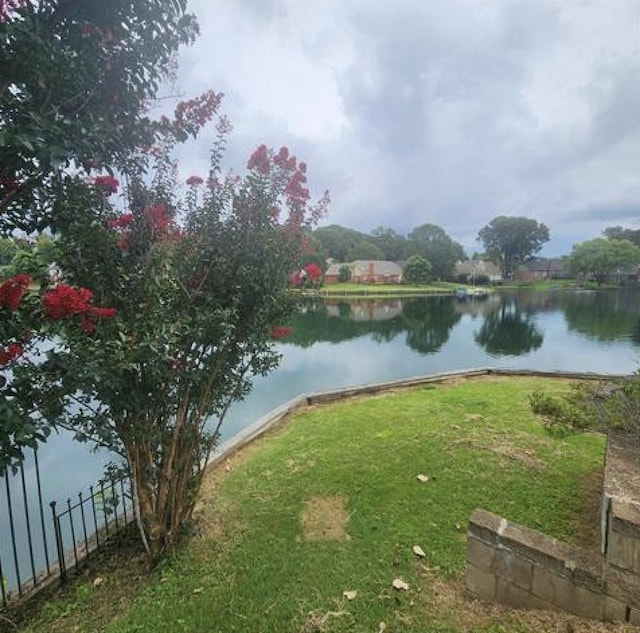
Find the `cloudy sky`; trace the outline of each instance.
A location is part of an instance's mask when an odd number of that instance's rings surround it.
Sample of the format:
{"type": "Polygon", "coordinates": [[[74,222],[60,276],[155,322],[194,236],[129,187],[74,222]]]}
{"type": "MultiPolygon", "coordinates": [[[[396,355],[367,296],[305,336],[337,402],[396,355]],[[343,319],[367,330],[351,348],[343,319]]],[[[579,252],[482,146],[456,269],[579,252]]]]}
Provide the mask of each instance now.
{"type": "MultiPolygon", "coordinates": [[[[261,142],[276,148],[286,145],[309,164],[310,184],[317,193],[329,188],[332,201],[325,224],[336,223],[368,232],[383,224],[403,234],[421,223],[437,223],[471,252],[482,249],[475,240],[478,230],[498,215],[526,215],[548,224],[553,237],[542,254],[566,254],[573,243],[599,236],[604,227],[614,225],[640,229],[640,0],[191,0],[190,7],[202,25],[197,45],[183,51],[179,61],[179,88],[189,96],[209,88],[224,92],[223,109],[234,125],[226,163],[239,172],[251,151],[261,142]]],[[[205,172],[208,140],[204,139],[183,158],[183,168],[190,173],[205,172]]]]}

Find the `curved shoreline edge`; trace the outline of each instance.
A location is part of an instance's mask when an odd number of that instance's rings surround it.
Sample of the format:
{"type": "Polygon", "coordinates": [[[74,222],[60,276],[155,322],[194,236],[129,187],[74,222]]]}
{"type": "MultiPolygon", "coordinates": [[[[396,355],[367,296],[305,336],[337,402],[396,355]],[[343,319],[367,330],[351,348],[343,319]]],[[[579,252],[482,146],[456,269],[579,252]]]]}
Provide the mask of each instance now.
{"type": "Polygon", "coordinates": [[[603,374],[588,372],[551,371],[520,369],[510,369],[483,367],[468,370],[444,372],[409,378],[361,385],[307,394],[301,394],[271,410],[257,420],[240,431],[231,438],[222,442],[206,464],[206,468],[215,467],[243,448],[285,422],[290,415],[300,409],[317,404],[333,402],[361,395],[369,395],[397,389],[409,388],[425,384],[437,384],[456,379],[468,379],[492,376],[520,376],[582,380],[601,380],[623,378],[629,374],[603,374]]]}

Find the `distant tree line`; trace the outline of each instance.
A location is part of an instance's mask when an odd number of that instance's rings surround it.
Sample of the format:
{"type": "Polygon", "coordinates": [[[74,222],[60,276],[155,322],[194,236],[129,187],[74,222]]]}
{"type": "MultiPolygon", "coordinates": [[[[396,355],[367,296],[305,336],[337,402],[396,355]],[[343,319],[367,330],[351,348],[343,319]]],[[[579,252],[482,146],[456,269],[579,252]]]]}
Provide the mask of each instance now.
{"type": "MultiPolygon", "coordinates": [[[[455,263],[467,258],[462,246],[448,235],[445,230],[435,224],[425,223],[413,229],[405,236],[388,227],[379,226],[369,234],[335,224],[318,228],[310,235],[307,259],[325,267],[328,257],[337,262],[349,262],[357,260],[386,260],[405,263],[405,278],[417,283],[450,278],[454,275],[455,263]]],[[[521,266],[532,260],[550,238],[550,231],[546,225],[533,219],[519,216],[497,216],[479,231],[477,240],[484,248],[481,258],[494,262],[506,279],[511,279],[521,266]]],[[[575,275],[591,276],[600,282],[613,275],[628,271],[640,263],[640,230],[613,226],[604,229],[603,236],[574,245],[572,253],[566,257],[569,268],[575,275]]],[[[346,268],[343,274],[344,281],[349,280],[346,268]]]]}

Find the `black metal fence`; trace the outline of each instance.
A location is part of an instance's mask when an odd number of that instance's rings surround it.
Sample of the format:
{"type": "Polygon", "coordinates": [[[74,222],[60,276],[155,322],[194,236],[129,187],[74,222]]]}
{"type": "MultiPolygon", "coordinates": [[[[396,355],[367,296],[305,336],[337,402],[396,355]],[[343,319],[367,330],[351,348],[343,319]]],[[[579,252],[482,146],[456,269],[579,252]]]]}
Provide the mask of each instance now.
{"type": "Polygon", "coordinates": [[[88,494],[78,493],[76,498],[69,498],[62,502],[50,501],[48,509],[43,499],[38,451],[34,449],[28,475],[23,463],[14,471],[1,472],[0,489],[0,610],[6,609],[12,600],[28,595],[58,579],[62,585],[66,582],[70,571],[76,568],[89,553],[101,547],[110,536],[134,520],[133,500],[130,479],[126,476],[104,480],[89,488],[88,494]]]}

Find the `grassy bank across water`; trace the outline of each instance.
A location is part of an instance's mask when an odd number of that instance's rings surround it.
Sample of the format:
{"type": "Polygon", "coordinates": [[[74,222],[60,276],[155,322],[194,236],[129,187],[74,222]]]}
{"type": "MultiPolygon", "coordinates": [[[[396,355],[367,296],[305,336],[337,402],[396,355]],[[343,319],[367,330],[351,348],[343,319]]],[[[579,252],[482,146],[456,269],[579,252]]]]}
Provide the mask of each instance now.
{"type": "Polygon", "coordinates": [[[295,414],[287,423],[232,456],[209,473],[198,508],[198,531],[175,556],[148,577],[136,572],[136,557],[87,572],[86,579],[41,608],[31,623],[18,629],[32,633],[69,631],[148,632],[336,633],[341,632],[556,632],[560,623],[571,620],[574,631],[632,631],[626,627],[582,622],[561,614],[522,613],[472,602],[463,596],[466,522],[474,508],[482,507],[561,539],[595,547],[604,438],[596,434],[551,438],[528,407],[528,395],[536,389],[563,390],[568,381],[527,377],[492,377],[427,385],[311,407],[295,414]],[[397,590],[391,585],[398,578],[409,588],[397,590]],[[426,556],[414,554],[416,544],[426,556]]]}

